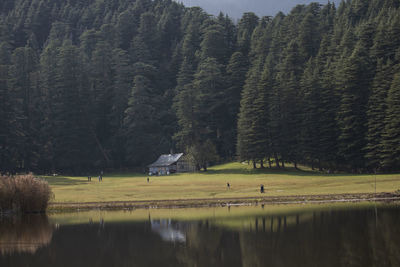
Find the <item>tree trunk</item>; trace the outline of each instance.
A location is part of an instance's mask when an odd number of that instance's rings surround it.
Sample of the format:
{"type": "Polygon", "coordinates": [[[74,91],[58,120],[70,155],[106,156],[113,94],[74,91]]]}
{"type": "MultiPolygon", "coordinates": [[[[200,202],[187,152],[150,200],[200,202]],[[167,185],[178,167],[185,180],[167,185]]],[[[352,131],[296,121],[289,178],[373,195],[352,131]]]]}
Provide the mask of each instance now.
{"type": "Polygon", "coordinates": [[[268,162],[270,170],[272,168],[271,161],[270,157],[268,157],[268,162]]]}
{"type": "Polygon", "coordinates": [[[260,160],[260,166],[263,170],[264,167],[263,160],[260,160]]]}
{"type": "Polygon", "coordinates": [[[283,157],[282,160],[282,168],[285,168],[285,165],[283,157]]]}
{"type": "Polygon", "coordinates": [[[253,168],[256,169],[257,169],[256,162],[257,161],[253,160],[253,168]]]}
{"type": "Polygon", "coordinates": [[[295,169],[298,169],[296,160],[294,163],[295,169]]]}
{"type": "Polygon", "coordinates": [[[274,155],[277,169],[278,168],[280,168],[279,161],[277,154],[275,153],[274,155]]]}
{"type": "Polygon", "coordinates": [[[111,165],[110,164],[110,160],[105,150],[99,140],[94,130],[92,129],[91,131],[94,138],[98,147],[101,152],[103,156],[106,161],[107,166],[111,165]]]}

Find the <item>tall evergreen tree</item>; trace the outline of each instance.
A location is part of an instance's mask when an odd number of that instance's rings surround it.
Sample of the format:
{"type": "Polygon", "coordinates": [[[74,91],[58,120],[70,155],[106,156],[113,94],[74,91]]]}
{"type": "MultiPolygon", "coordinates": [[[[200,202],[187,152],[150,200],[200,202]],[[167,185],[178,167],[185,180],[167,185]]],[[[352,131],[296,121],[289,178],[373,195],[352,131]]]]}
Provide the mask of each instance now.
{"type": "Polygon", "coordinates": [[[38,154],[38,139],[40,124],[40,94],[38,86],[38,60],[35,51],[30,48],[25,47],[14,50],[12,57],[12,64],[10,68],[10,86],[12,89],[12,106],[15,118],[15,125],[18,136],[14,141],[18,152],[19,168],[23,170],[33,170],[37,164],[38,154]]]}
{"type": "Polygon", "coordinates": [[[363,149],[365,145],[366,121],[366,108],[368,96],[368,91],[371,69],[369,59],[366,48],[360,42],[349,59],[345,61],[343,69],[342,77],[340,77],[341,85],[341,103],[337,118],[340,130],[339,143],[339,154],[345,160],[344,164],[354,171],[362,169],[365,165],[364,154],[363,149]]]}
{"type": "Polygon", "coordinates": [[[237,40],[239,51],[243,53],[242,54],[246,56],[249,53],[251,45],[251,38],[255,28],[258,25],[259,19],[254,13],[250,12],[246,13],[244,13],[238,24],[238,40],[237,40]]]}
{"type": "Polygon", "coordinates": [[[248,68],[248,61],[241,52],[235,52],[231,57],[226,69],[227,74],[226,75],[227,88],[224,93],[224,102],[225,107],[224,109],[227,113],[225,123],[227,127],[226,128],[226,154],[232,157],[235,155],[235,149],[237,133],[237,115],[240,109],[240,104],[241,94],[244,86],[246,75],[248,68]]]}
{"type": "Polygon", "coordinates": [[[158,144],[160,140],[159,137],[159,123],[157,119],[157,113],[156,106],[160,104],[159,98],[156,94],[150,80],[141,75],[136,75],[134,79],[133,87],[131,91],[127,108],[125,112],[124,126],[126,139],[126,157],[127,163],[133,166],[140,166],[144,167],[146,163],[150,162],[157,157],[158,147],[154,144],[158,144]]]}
{"type": "Polygon", "coordinates": [[[9,71],[11,63],[11,47],[8,42],[2,41],[0,44],[0,170],[6,171],[6,170],[10,171],[16,163],[15,152],[13,149],[12,135],[16,135],[16,132],[13,132],[14,115],[12,111],[13,107],[11,102],[12,98],[11,92],[9,86],[9,71]]]}
{"type": "Polygon", "coordinates": [[[296,163],[300,160],[301,154],[299,150],[298,151],[300,136],[300,116],[302,108],[300,97],[300,81],[303,69],[303,65],[304,59],[300,52],[298,44],[294,41],[292,41],[284,52],[284,57],[279,69],[277,76],[278,88],[281,92],[281,101],[280,114],[281,136],[282,143],[281,144],[280,153],[284,160],[292,161],[296,163]]]}
{"type": "Polygon", "coordinates": [[[81,55],[77,47],[69,45],[65,45],[61,47],[57,56],[56,82],[55,93],[53,98],[54,126],[54,144],[54,162],[55,170],[65,172],[74,173],[78,173],[94,167],[96,164],[91,160],[91,156],[96,150],[94,144],[94,131],[90,119],[88,108],[90,106],[88,85],[82,68],[81,55]]]}
{"type": "Polygon", "coordinates": [[[399,133],[400,125],[400,120],[399,116],[400,108],[400,75],[396,74],[387,96],[387,108],[385,121],[385,131],[383,135],[383,167],[387,169],[387,170],[396,171],[400,170],[400,131],[399,133]]]}
{"type": "Polygon", "coordinates": [[[383,156],[383,148],[382,143],[385,125],[385,120],[387,105],[386,99],[391,85],[391,77],[393,77],[393,65],[389,62],[385,65],[381,60],[378,64],[377,71],[371,86],[371,94],[368,101],[367,117],[368,119],[368,130],[366,138],[367,139],[366,152],[367,164],[370,169],[378,169],[381,165],[381,160],[383,156]]]}

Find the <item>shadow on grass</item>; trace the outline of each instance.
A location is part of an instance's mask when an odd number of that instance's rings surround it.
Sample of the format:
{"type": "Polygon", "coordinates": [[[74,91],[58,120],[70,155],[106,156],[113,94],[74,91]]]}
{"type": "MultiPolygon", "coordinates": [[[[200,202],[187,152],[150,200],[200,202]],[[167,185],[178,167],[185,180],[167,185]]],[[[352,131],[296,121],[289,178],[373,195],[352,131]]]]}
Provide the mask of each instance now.
{"type": "MultiPolygon", "coordinates": [[[[88,181],[83,178],[81,180],[68,178],[64,177],[45,177],[47,178],[43,178],[50,184],[48,185],[79,185],[88,183],[88,181]]],[[[93,179],[92,177],[92,181],[93,183],[93,179]]]]}
{"type": "Polygon", "coordinates": [[[339,174],[338,173],[330,174],[318,171],[296,169],[293,167],[287,167],[285,168],[267,168],[249,169],[243,168],[239,169],[233,168],[222,169],[218,170],[210,169],[206,172],[202,172],[203,174],[207,175],[223,174],[227,175],[231,174],[242,175],[270,174],[279,175],[304,176],[336,177],[340,176],[341,177],[348,177],[365,176],[369,174],[347,174],[343,173],[339,174]]]}

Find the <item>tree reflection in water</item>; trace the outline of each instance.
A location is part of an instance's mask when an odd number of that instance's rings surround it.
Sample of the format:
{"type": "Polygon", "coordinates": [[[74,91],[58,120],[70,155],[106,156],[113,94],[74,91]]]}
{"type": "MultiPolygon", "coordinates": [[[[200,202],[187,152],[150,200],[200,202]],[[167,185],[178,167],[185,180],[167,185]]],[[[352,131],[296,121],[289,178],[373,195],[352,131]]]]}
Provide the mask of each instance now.
{"type": "MultiPolygon", "coordinates": [[[[379,208],[376,214],[375,209],[311,212],[287,215],[232,217],[221,219],[210,218],[199,221],[188,221],[150,220],[139,222],[96,222],[89,224],[65,225],[60,227],[54,232],[51,244],[43,246],[51,241],[51,234],[51,226],[31,230],[19,230],[20,232],[27,231],[33,237],[27,242],[44,244],[32,256],[31,251],[23,250],[18,252],[29,252],[16,255],[8,252],[0,256],[0,266],[30,266],[34,267],[51,266],[73,266],[77,267],[98,266],[164,266],[231,267],[240,266],[247,267],[272,266],[400,266],[400,213],[398,208],[379,208]],[[44,239],[40,233],[48,233],[44,239]]],[[[8,231],[4,225],[0,227],[2,235],[8,231]]],[[[12,235],[18,241],[19,234],[12,235]]],[[[24,223],[24,228],[31,224],[24,223]]]]}
{"type": "Polygon", "coordinates": [[[50,224],[46,215],[29,215],[31,216],[13,217],[0,217],[0,254],[26,253],[33,254],[40,248],[49,245],[51,241],[53,233],[53,228],[50,224]]]}

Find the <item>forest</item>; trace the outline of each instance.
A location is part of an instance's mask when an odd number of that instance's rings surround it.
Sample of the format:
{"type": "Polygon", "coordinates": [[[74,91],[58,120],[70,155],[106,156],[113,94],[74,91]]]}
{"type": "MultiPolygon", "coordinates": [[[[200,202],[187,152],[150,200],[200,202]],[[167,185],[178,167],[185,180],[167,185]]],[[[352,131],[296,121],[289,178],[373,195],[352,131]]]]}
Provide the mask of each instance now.
{"type": "Polygon", "coordinates": [[[394,172],[400,170],[400,3],[396,0],[346,0],[339,5],[314,3],[295,6],[289,14],[279,13],[272,17],[259,17],[252,13],[246,13],[236,22],[226,15],[211,16],[198,7],[188,8],[171,0],[1,0],[0,5],[0,172],[7,172],[68,173],[75,174],[99,169],[122,170],[141,170],[161,154],[173,152],[185,152],[199,169],[215,163],[236,160],[251,162],[256,166],[282,168],[287,164],[305,164],[320,170],[357,172],[394,172]]]}

